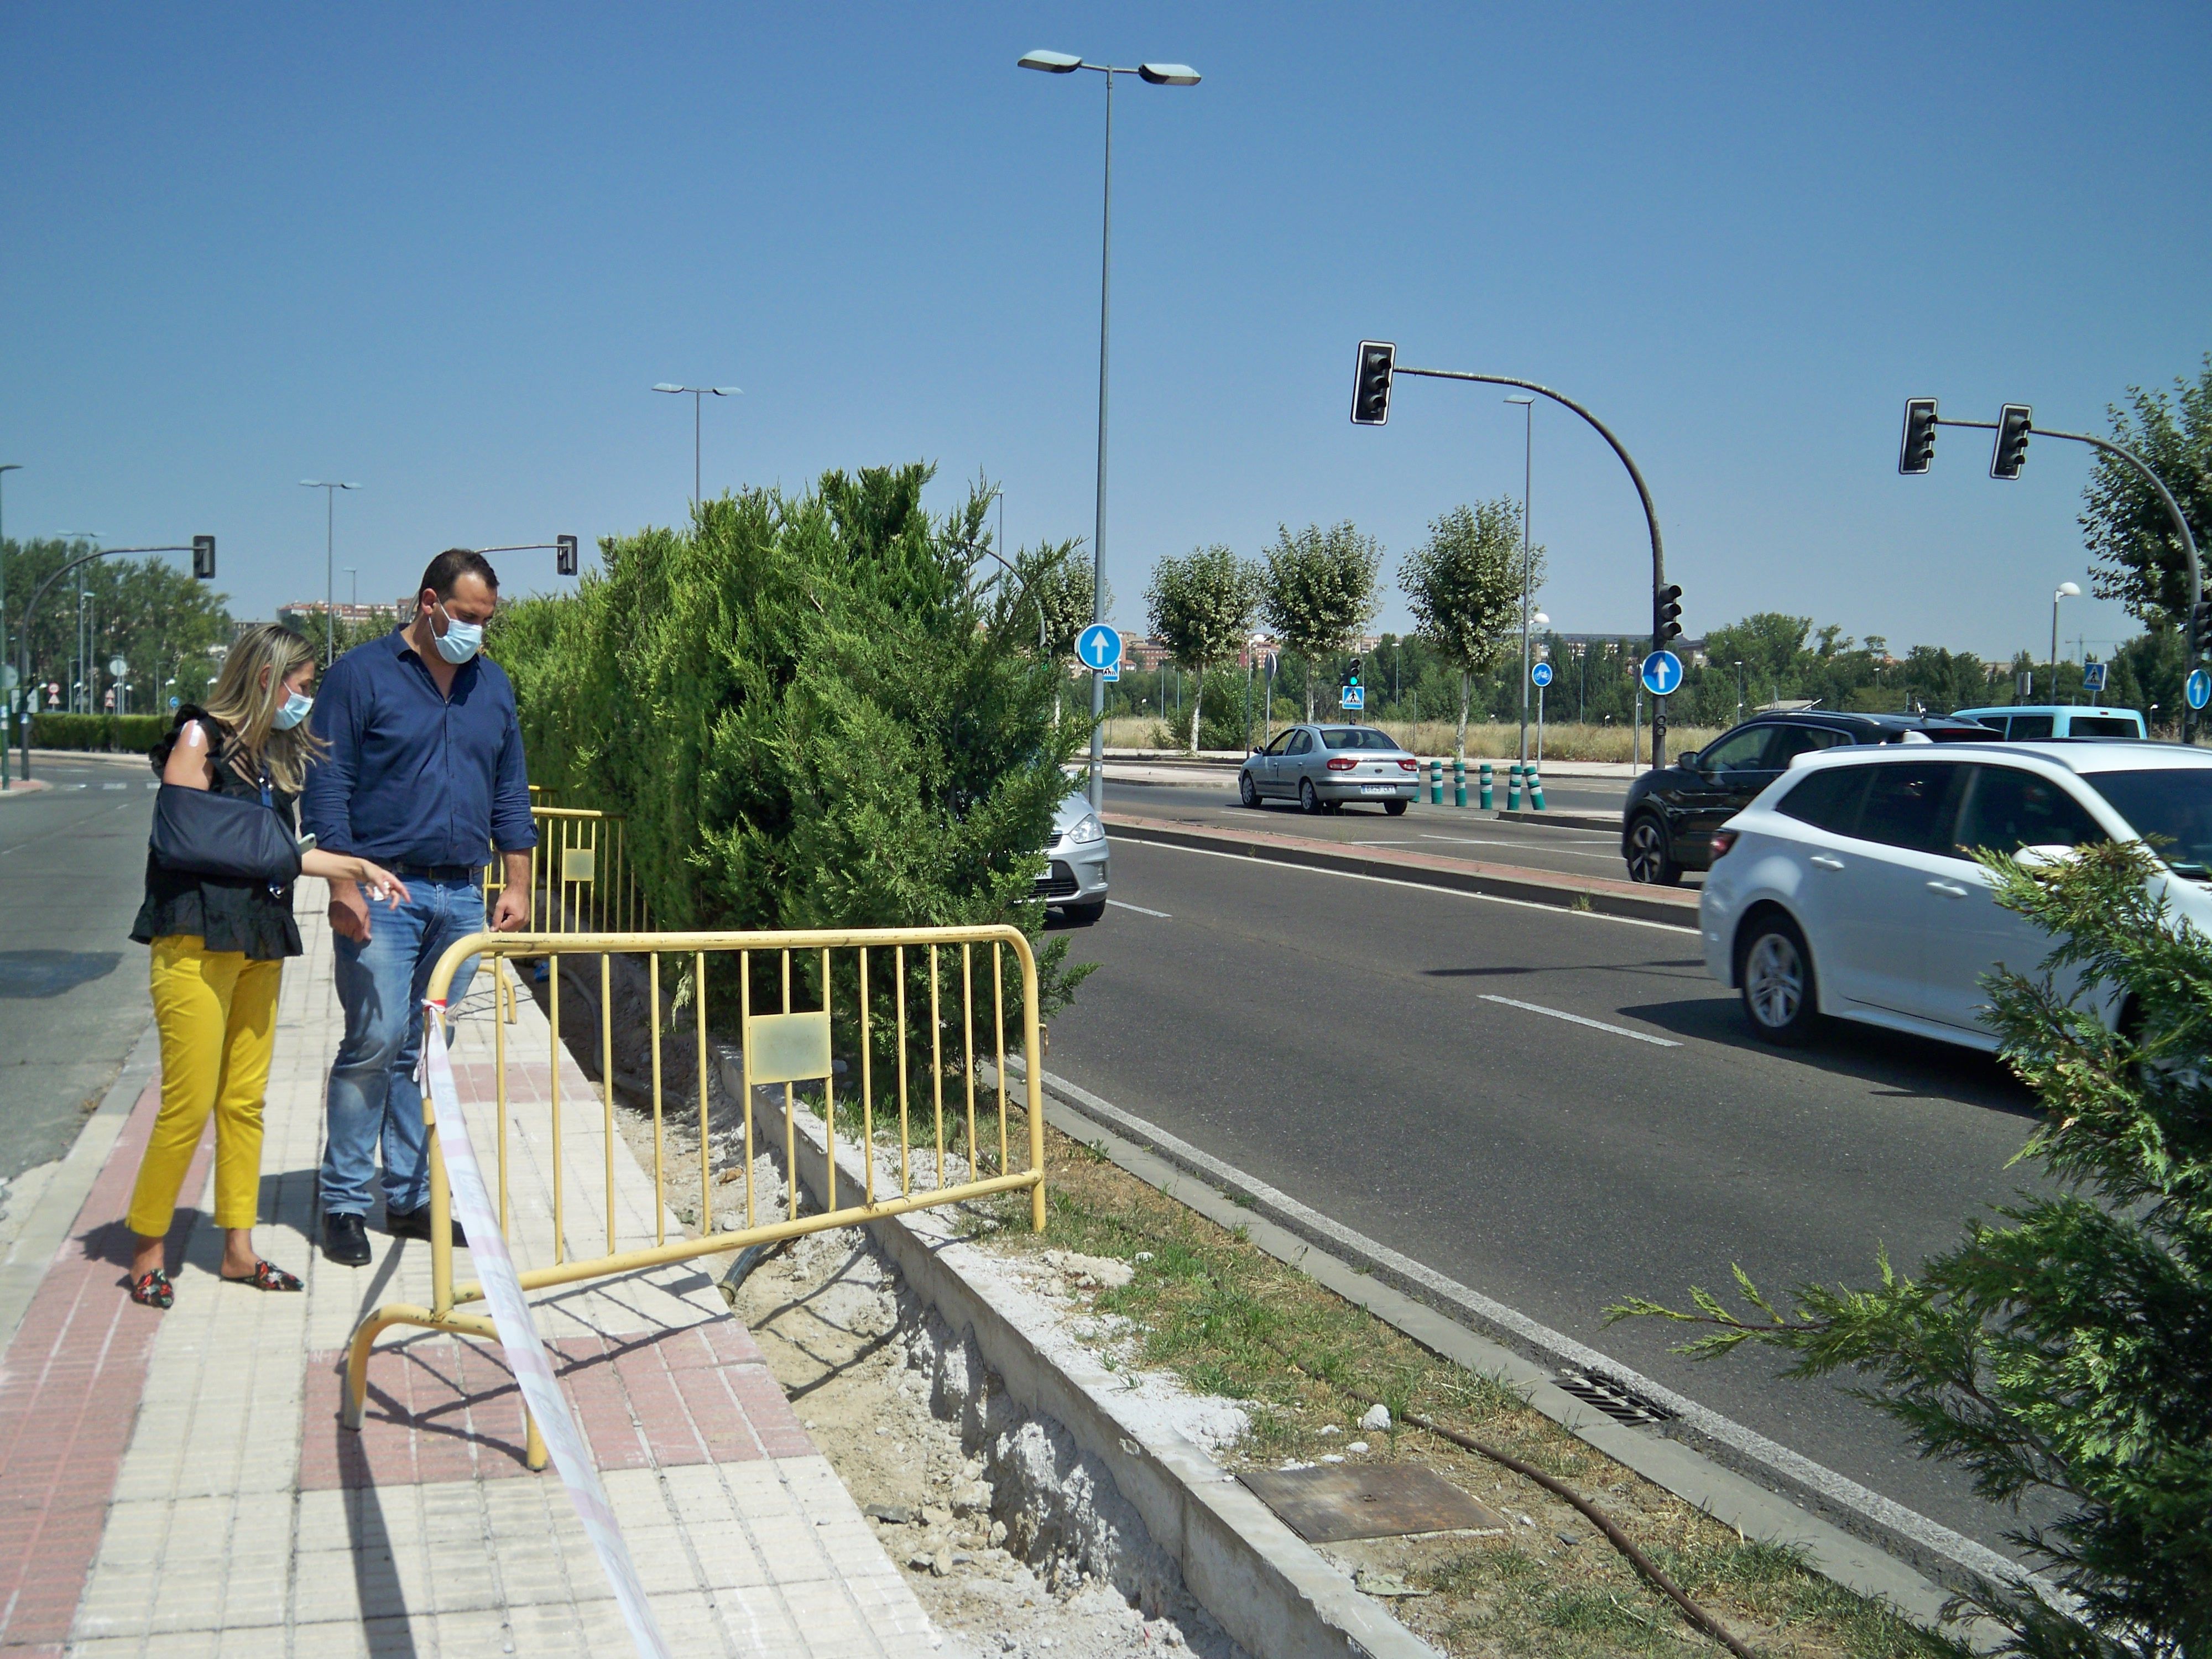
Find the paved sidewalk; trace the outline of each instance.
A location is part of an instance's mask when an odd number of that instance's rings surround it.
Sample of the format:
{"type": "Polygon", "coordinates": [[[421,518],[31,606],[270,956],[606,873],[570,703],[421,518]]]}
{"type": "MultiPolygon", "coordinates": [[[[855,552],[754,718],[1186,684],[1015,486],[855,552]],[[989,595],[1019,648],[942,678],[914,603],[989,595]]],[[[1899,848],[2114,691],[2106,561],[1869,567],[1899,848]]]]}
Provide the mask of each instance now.
{"type": "MultiPolygon", "coordinates": [[[[131,1305],[121,1287],[130,1242],[119,1220],[155,1107],[146,1089],[0,1364],[0,1653],[109,1655],[622,1655],[630,1648],[609,1588],[556,1475],[524,1468],[520,1398],[495,1346],[394,1328],[371,1361],[368,1420],[357,1436],[336,1423],[344,1344],[358,1317],[377,1304],[429,1300],[428,1249],[372,1234],[377,1259],[359,1270],[325,1262],[310,1243],[324,1074],[339,1030],[327,925],[302,898],[307,956],[287,968],[267,1111],[260,1248],[308,1281],[304,1296],[272,1295],[216,1280],[221,1237],[206,1215],[209,1156],[204,1145],[170,1243],[177,1305],[163,1315],[131,1305]]],[[[726,1314],[706,1271],[714,1259],[538,1296],[538,1321],[674,1653],[836,1656],[926,1655],[941,1640],[832,1471],[793,1416],[748,1331],[726,1314]]],[[[562,1167],[569,1256],[604,1251],[610,1150],[621,1243],[649,1243],[655,1225],[652,1184],[617,1134],[610,1149],[595,1089],[563,1055],[562,1167]]],[[[550,1080],[544,1019],[520,996],[509,1064],[510,1248],[523,1266],[550,1260],[553,1160],[544,1097],[550,1080]]],[[[488,1182],[496,1180],[492,996],[483,975],[457,1023],[456,1075],[488,1182]]]]}

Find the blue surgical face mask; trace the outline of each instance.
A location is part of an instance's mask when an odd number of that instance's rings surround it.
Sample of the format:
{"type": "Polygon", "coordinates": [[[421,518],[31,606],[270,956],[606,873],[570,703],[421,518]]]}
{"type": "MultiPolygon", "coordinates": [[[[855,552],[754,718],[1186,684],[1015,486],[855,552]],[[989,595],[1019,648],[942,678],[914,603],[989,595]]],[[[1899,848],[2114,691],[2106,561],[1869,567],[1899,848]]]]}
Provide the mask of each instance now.
{"type": "Polygon", "coordinates": [[[465,664],[481,649],[483,629],[482,624],[461,621],[446,612],[447,629],[443,634],[434,633],[434,644],[442,659],[451,664],[465,664]]]}
{"type": "Polygon", "coordinates": [[[307,719],[313,705],[313,697],[295,690],[289,693],[284,704],[273,716],[272,723],[276,730],[285,731],[296,727],[307,719]]]}

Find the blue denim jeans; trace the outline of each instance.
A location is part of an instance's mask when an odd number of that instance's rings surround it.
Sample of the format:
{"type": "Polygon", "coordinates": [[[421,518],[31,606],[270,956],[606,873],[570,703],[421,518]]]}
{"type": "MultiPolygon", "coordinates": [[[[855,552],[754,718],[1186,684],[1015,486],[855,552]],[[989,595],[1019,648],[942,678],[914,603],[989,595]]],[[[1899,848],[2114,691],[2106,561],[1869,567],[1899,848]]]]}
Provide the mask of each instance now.
{"type": "MultiPolygon", "coordinates": [[[[410,902],[396,905],[371,902],[371,937],[364,945],[340,935],[335,939],[335,984],[345,1013],[346,1029],[331,1071],[327,1100],[327,1139],[319,1178],[323,1213],[368,1215],[380,1144],[383,1164],[383,1192],[387,1210],[415,1210],[427,1202],[428,1182],[421,1091],[414,1079],[424,1030],[422,1002],[433,968],[450,945],[486,926],[482,889],[475,881],[441,882],[410,878],[410,902]]],[[[447,991],[448,1007],[457,1007],[466,994],[477,963],[474,957],[462,963],[447,991]]]]}

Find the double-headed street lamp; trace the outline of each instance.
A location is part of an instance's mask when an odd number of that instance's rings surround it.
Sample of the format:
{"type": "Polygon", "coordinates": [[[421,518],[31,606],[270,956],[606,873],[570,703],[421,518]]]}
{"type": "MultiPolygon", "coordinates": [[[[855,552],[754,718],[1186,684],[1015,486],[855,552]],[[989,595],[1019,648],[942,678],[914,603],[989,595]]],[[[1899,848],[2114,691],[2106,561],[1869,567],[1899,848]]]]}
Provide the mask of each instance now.
{"type": "Polygon", "coordinates": [[[702,398],[708,394],[720,397],[742,395],[742,388],[716,386],[696,387],[670,383],[657,383],[650,389],[658,393],[693,395],[695,403],[695,486],[692,501],[695,510],[701,499],[701,409],[702,398]]]}
{"type": "MultiPolygon", "coordinates": [[[[0,791],[4,791],[9,785],[9,742],[17,696],[27,696],[27,685],[0,690],[0,791]]],[[[4,512],[0,510],[0,664],[4,664],[7,654],[4,521],[4,512]]],[[[22,470],[20,464],[0,464],[0,495],[4,493],[4,475],[10,471],[22,470]]]]}
{"type": "Polygon", "coordinates": [[[336,491],[358,489],[362,485],[347,482],[301,480],[301,487],[324,489],[326,495],[326,647],[325,668],[334,660],[335,627],[334,623],[334,502],[336,491]]]}
{"type": "MultiPolygon", "coordinates": [[[[1105,623],[1105,564],[1103,526],[1106,506],[1110,262],[1112,103],[1115,76],[1133,74],[1151,85],[1196,86],[1201,78],[1194,70],[1180,64],[1142,64],[1133,68],[1089,63],[1079,57],[1038,49],[1019,58],[1019,67],[1060,76],[1083,69],[1102,73],[1106,78],[1104,173],[1103,198],[1099,401],[1094,532],[1094,623],[1105,623]]],[[[1088,794],[1093,811],[1103,811],[1103,724],[1105,680],[1095,671],[1091,677],[1093,724],[1088,794]]]]}

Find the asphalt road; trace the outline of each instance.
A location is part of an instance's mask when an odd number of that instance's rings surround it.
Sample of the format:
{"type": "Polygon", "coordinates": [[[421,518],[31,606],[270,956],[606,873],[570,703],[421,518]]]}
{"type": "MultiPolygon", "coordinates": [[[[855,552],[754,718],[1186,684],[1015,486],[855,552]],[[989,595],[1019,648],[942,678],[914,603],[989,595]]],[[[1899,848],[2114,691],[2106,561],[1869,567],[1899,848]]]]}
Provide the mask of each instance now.
{"type": "MultiPolygon", "coordinates": [[[[1293,805],[1270,802],[1254,811],[1238,804],[1233,782],[1154,786],[1107,781],[1104,793],[1108,811],[1243,830],[1259,830],[1301,837],[1384,847],[1616,880],[1627,879],[1616,832],[1485,817],[1477,809],[1429,805],[1425,796],[1400,817],[1389,817],[1380,806],[1351,804],[1340,813],[1308,816],[1293,805]]],[[[1626,789],[1626,780],[1577,780],[1571,794],[1547,785],[1547,811],[1618,816],[1626,789]]],[[[1694,890],[1703,876],[1692,873],[1685,884],[1694,890]]],[[[1496,791],[1496,805],[1504,805],[1503,783],[1496,791]]]]}
{"type": "Polygon", "coordinates": [[[146,948],[130,940],[128,933],[143,896],[145,847],[151,811],[150,773],[143,757],[51,759],[33,752],[33,777],[56,786],[49,791],[0,798],[0,1179],[64,1155],[151,1018],[146,948]]]}
{"type": "Polygon", "coordinates": [[[1803,1051],[1775,1050],[1748,1036],[1735,998],[1705,976],[1695,933],[1117,840],[1112,845],[1114,908],[1076,939],[1075,957],[1103,963],[1053,1025],[1054,1070],[1352,1226],[1870,1486],[1997,1549],[2008,1519],[1979,1503],[1956,1474],[1919,1462],[1886,1422],[1830,1385],[1781,1379],[1774,1358],[1753,1351],[1699,1364],[1668,1352],[1681,1332],[1656,1322],[1603,1328],[1601,1310],[1630,1293],[1685,1305],[1690,1284],[1725,1288],[1734,1262],[1774,1291],[1803,1282],[1872,1282],[1880,1247],[1905,1271],[1956,1239],[1966,1219],[2016,1191],[2025,1177],[2004,1168],[2033,1127],[2033,1099],[1991,1059],[1900,1036],[1839,1025],[1803,1051]],[[1540,1009],[1605,1022],[1619,1032],[1573,1024],[1540,1009]]]}

